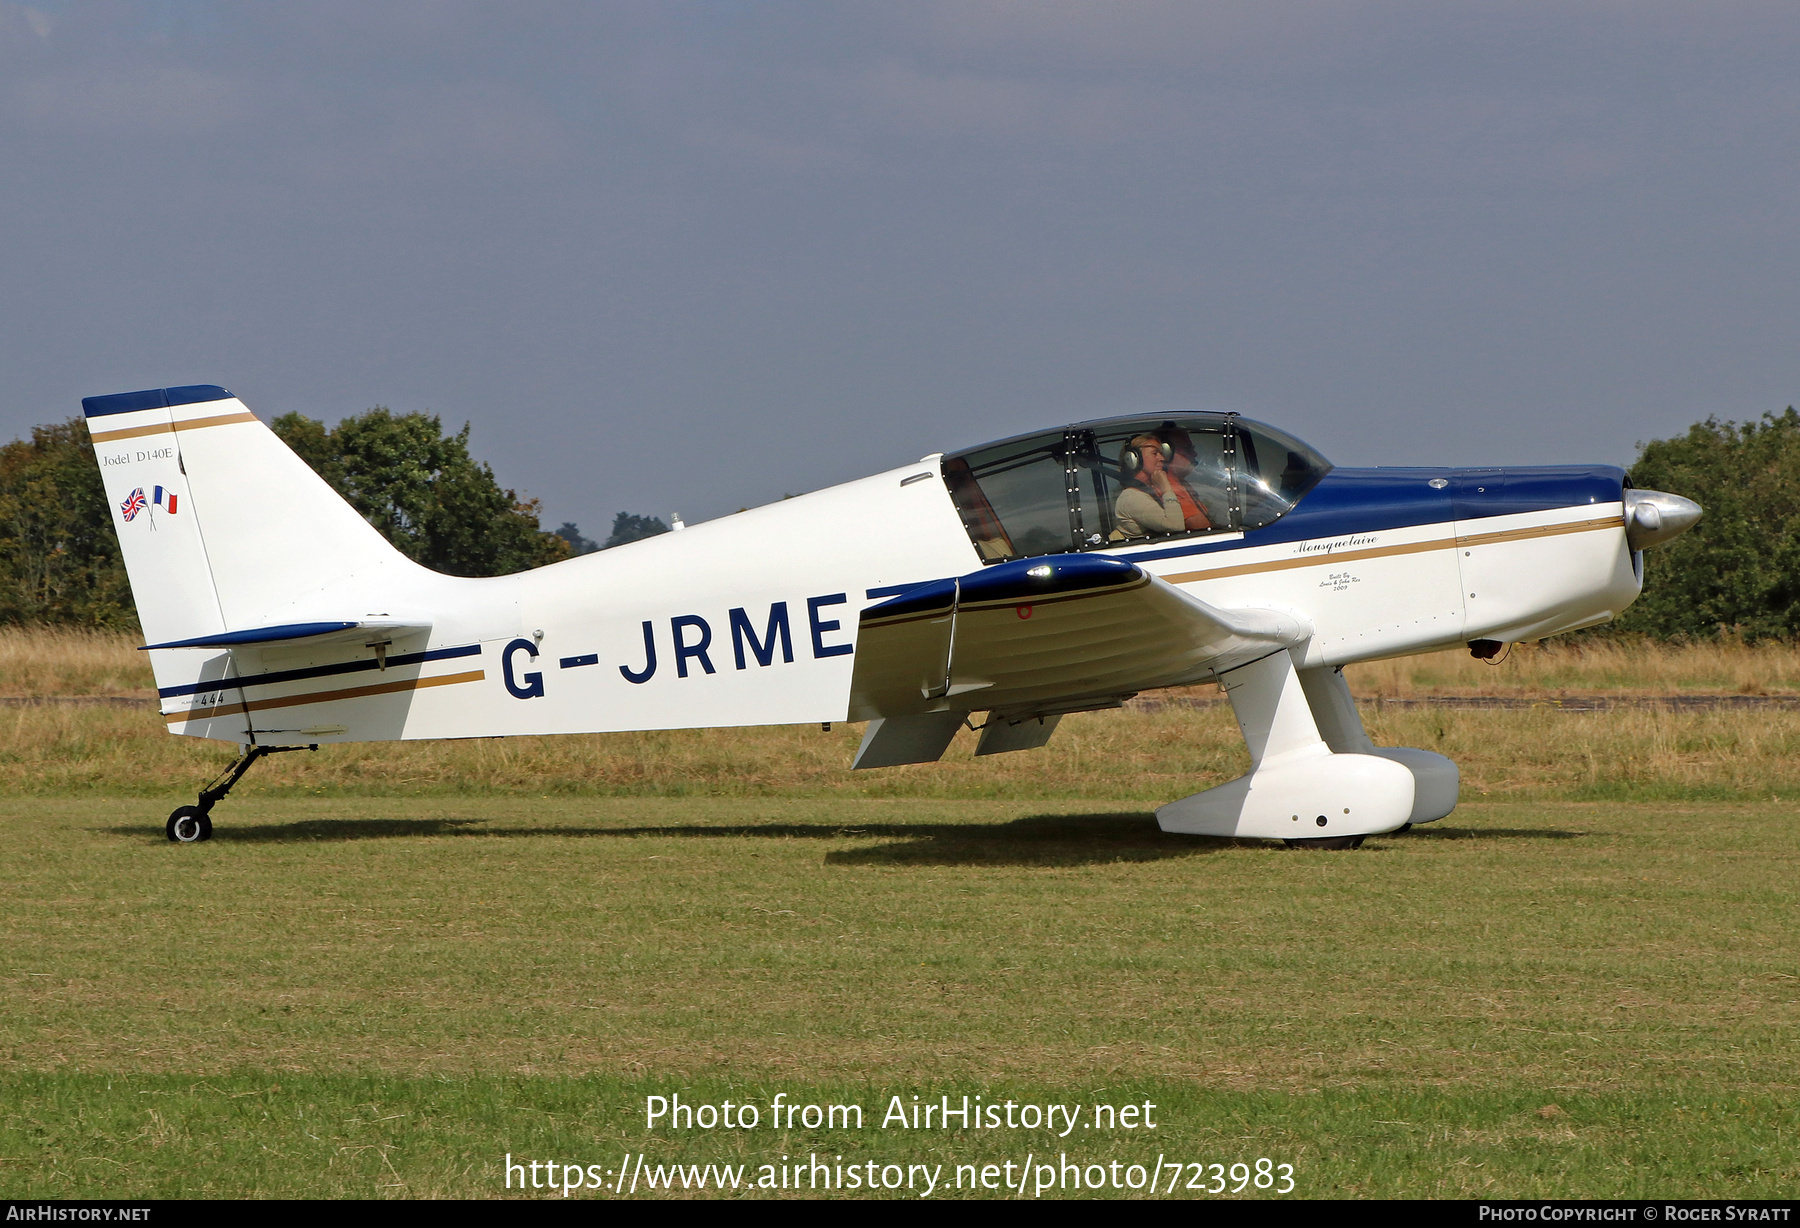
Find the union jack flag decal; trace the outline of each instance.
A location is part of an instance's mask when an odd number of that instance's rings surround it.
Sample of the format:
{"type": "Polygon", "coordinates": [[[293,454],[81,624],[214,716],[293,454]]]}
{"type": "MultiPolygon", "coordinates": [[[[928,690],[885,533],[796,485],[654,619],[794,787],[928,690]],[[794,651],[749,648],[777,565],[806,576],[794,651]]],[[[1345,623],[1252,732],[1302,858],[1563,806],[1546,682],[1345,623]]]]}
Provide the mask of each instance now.
{"type": "Polygon", "coordinates": [[[124,499],[120,505],[124,520],[128,522],[132,521],[138,513],[146,507],[147,502],[144,490],[140,487],[135,489],[124,499]]]}

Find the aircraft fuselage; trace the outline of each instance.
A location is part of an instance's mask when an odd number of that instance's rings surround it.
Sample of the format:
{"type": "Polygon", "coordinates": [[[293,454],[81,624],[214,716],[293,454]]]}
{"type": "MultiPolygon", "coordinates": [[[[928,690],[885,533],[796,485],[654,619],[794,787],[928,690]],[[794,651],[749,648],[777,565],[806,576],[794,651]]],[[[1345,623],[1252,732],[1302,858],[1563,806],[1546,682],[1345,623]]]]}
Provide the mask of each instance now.
{"type": "MultiPolygon", "coordinates": [[[[956,706],[957,695],[889,701],[854,692],[859,614],[928,582],[982,570],[982,564],[937,473],[937,457],[921,463],[518,575],[472,581],[409,568],[407,598],[432,614],[430,631],[391,643],[379,679],[369,652],[339,645],[237,649],[238,667],[189,649],[155,651],[166,713],[175,732],[246,740],[245,704],[262,743],[475,736],[855,720],[956,706]]],[[[1283,608],[1312,626],[1297,666],[1335,665],[1438,650],[1480,639],[1535,639],[1607,620],[1637,597],[1641,576],[1625,537],[1620,469],[1579,467],[1524,469],[1333,469],[1287,515],[1264,527],[1167,543],[1148,541],[1087,553],[1125,560],[1221,608],[1283,608]]],[[[327,612],[393,613],[393,576],[375,573],[254,616],[263,623],[296,623],[327,612]]],[[[1084,686],[1077,667],[1064,696],[1072,708],[1108,693],[1084,686]]],[[[970,694],[963,704],[981,711],[998,696],[970,694]]],[[[1208,682],[1206,669],[1161,685],[1208,682]]]]}

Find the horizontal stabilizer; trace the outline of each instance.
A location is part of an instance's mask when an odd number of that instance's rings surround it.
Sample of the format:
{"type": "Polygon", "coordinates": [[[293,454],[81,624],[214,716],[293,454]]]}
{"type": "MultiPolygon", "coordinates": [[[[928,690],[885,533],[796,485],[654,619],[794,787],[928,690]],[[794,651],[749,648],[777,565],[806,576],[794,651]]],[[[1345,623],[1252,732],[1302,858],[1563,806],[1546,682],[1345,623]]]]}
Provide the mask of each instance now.
{"type": "Polygon", "coordinates": [[[217,633],[181,640],[141,646],[140,650],[258,646],[270,646],[305,640],[309,645],[364,640],[378,635],[384,638],[430,630],[430,624],[361,620],[285,624],[217,633]]]}

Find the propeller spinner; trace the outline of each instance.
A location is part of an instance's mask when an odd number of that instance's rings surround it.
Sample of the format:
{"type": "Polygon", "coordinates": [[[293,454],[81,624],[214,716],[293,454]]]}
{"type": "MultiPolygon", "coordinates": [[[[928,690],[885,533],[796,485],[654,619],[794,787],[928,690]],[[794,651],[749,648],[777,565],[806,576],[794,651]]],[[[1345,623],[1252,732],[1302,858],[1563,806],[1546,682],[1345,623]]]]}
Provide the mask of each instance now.
{"type": "Polygon", "coordinates": [[[1696,502],[1678,495],[1650,490],[1629,489],[1624,492],[1624,511],[1628,544],[1634,552],[1670,541],[1689,529],[1700,520],[1703,510],[1696,502]]]}

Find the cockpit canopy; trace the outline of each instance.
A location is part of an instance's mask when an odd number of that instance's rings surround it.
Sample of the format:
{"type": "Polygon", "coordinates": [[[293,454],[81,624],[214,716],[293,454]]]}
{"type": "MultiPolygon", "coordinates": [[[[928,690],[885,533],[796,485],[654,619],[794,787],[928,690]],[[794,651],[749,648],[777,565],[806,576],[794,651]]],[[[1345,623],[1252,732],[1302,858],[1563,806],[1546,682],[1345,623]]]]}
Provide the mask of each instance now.
{"type": "Polygon", "coordinates": [[[1329,471],[1332,465],[1308,445],[1276,429],[1229,414],[1194,414],[1169,417],[1107,419],[1009,439],[945,457],[942,474],[973,542],[985,562],[1256,528],[1282,517],[1329,471]]]}

